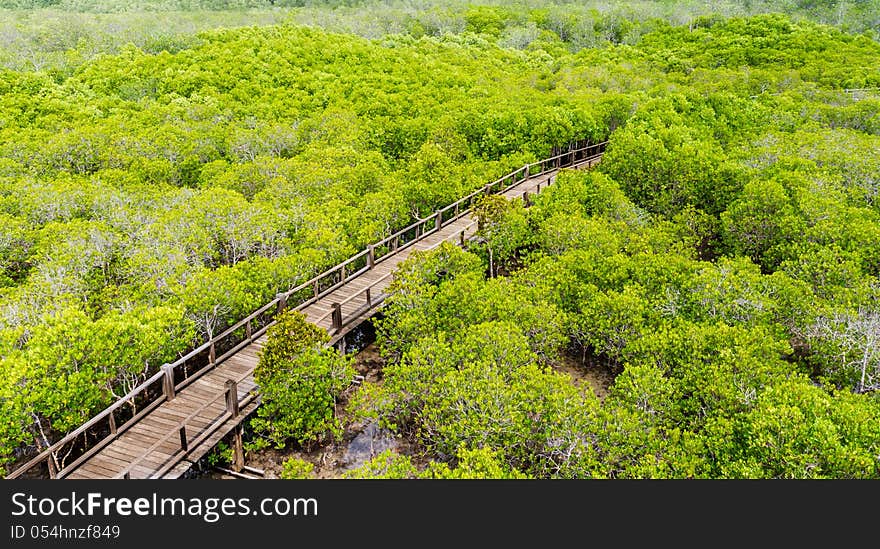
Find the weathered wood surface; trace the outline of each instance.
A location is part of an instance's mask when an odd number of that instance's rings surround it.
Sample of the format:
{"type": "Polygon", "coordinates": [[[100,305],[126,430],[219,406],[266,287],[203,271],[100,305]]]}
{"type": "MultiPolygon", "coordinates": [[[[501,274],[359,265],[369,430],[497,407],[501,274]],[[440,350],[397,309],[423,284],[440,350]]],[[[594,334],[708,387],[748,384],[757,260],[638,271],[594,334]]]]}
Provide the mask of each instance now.
{"type": "Polygon", "coordinates": [[[227,379],[242,380],[237,383],[237,401],[242,402],[256,387],[252,374],[258,359],[257,355],[264,341],[263,336],[194,381],[178,392],[172,400],[164,402],[82,464],[68,473],[64,478],[118,478],[130,467],[130,478],[150,478],[163,468],[172,467],[162,476],[169,479],[181,475],[246,417],[246,413],[256,407],[256,400],[241,409],[238,417],[218,423],[228,408],[224,399],[211,400],[225,392],[227,379]],[[178,432],[181,422],[188,419],[185,424],[187,439],[192,440],[211,431],[209,435],[201,444],[190,446],[187,452],[182,453],[179,436],[168,437],[169,432],[178,432]],[[188,465],[183,469],[174,466],[185,461],[188,465]]]}
{"type": "MultiPolygon", "coordinates": [[[[253,374],[265,337],[266,325],[258,330],[253,325],[263,313],[288,307],[287,295],[281,293],[276,299],[225,332],[245,331],[245,339],[217,358],[214,347],[224,334],[193,351],[173,365],[166,365],[164,378],[161,372],[142,384],[143,388],[155,383],[163,383],[165,396],[150,404],[141,417],[131,419],[117,431],[113,410],[120,407],[118,402],[91,420],[81,430],[98,421],[109,420],[112,433],[101,441],[95,448],[61,470],[58,478],[177,478],[185,473],[259,405],[259,397],[253,374]],[[175,372],[186,371],[186,361],[200,352],[209,354],[208,365],[191,378],[175,382],[175,372]],[[235,403],[228,402],[227,383],[230,379],[237,382],[235,403]],[[238,415],[230,416],[230,406],[237,403],[238,415]]],[[[346,274],[346,264],[356,265],[353,258],[326,272],[331,276],[337,276],[339,282],[320,292],[316,282],[314,296],[294,308],[304,313],[309,321],[327,330],[334,344],[380,308],[396,267],[415,252],[431,249],[446,241],[462,244],[476,232],[478,226],[462,200],[415,226],[416,239],[400,246],[396,237],[386,243],[386,253],[376,259],[373,246],[355,256],[364,259],[364,266],[346,274]]],[[[553,182],[561,165],[574,168],[591,167],[601,159],[601,147],[598,153],[579,158],[573,154],[566,163],[560,156],[533,164],[541,175],[529,176],[528,166],[518,170],[512,178],[500,180],[486,187],[486,192],[497,192],[510,199],[521,198],[527,201],[553,182]]],[[[38,456],[10,476],[16,475],[39,461],[38,456]]],[[[44,460],[52,458],[44,452],[44,460]]]]}

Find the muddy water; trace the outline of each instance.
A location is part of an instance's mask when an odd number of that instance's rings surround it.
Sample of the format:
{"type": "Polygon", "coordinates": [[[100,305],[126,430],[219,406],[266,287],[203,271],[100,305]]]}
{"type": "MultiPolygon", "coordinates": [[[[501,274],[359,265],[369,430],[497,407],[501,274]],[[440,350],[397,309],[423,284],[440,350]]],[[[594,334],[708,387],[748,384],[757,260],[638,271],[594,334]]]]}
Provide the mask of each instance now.
{"type": "Polygon", "coordinates": [[[563,353],[558,361],[552,365],[553,369],[557,371],[568,375],[576,386],[581,387],[587,386],[591,388],[601,402],[606,397],[614,380],[614,376],[606,367],[589,362],[583,363],[580,357],[569,354],[563,353]]]}

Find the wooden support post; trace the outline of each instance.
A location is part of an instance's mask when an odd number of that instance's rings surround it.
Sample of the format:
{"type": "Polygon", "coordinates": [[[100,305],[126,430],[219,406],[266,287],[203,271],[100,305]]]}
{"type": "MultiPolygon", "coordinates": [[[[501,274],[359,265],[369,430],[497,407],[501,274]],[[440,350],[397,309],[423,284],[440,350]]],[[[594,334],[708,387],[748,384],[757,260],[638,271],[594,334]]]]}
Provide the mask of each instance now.
{"type": "Polygon", "coordinates": [[[525,207],[529,207],[532,205],[531,204],[528,191],[524,191],[522,197],[525,207]]]}
{"type": "Polygon", "coordinates": [[[244,468],[244,457],[242,436],[243,434],[243,426],[240,424],[235,427],[233,431],[232,443],[233,457],[232,469],[236,472],[241,472],[244,468]]]}
{"type": "MultiPolygon", "coordinates": [[[[279,293],[275,295],[278,300],[277,310],[277,314],[279,315],[284,312],[287,306],[287,297],[285,293],[279,293]]],[[[317,297],[317,281],[315,287],[316,293],[317,297]]]]}
{"type": "Polygon", "coordinates": [[[111,411],[108,417],[110,433],[113,435],[117,435],[117,427],[115,419],[114,411],[111,411]]]}
{"type": "Polygon", "coordinates": [[[58,475],[58,466],[54,454],[49,456],[47,460],[48,471],[49,473],[50,479],[56,479],[58,475]]]}
{"type": "Polygon", "coordinates": [[[438,230],[442,227],[442,211],[438,210],[435,213],[435,229],[438,230]]]}
{"type": "MultiPolygon", "coordinates": [[[[58,474],[58,465],[54,453],[50,453],[47,457],[46,461],[49,475],[50,479],[56,479],[58,474]]],[[[41,441],[37,435],[34,440],[38,452],[43,452],[44,447],[41,441]]]]}
{"type": "Polygon", "coordinates": [[[172,401],[175,397],[175,392],[174,373],[173,368],[170,364],[166,363],[161,368],[164,374],[163,381],[163,391],[166,401],[172,401]]]}
{"type": "Polygon", "coordinates": [[[318,280],[315,280],[313,284],[313,294],[315,299],[317,299],[320,292],[319,291],[319,284],[318,280]]]}
{"type": "Polygon", "coordinates": [[[374,247],[371,243],[367,248],[367,252],[368,266],[371,271],[375,267],[375,251],[374,247]]]}
{"type": "Polygon", "coordinates": [[[344,282],[346,278],[346,265],[344,264],[340,266],[340,283],[344,282]]]}
{"type": "Polygon", "coordinates": [[[179,434],[181,446],[182,451],[188,451],[189,447],[188,448],[188,443],[185,424],[179,428],[179,434]]]}
{"type": "Polygon", "coordinates": [[[123,479],[128,480],[130,480],[131,476],[130,471],[126,471],[123,476],[123,479]]]}
{"type": "Polygon", "coordinates": [[[368,308],[372,308],[371,290],[369,287],[365,289],[365,297],[368,308]]]}
{"type": "Polygon", "coordinates": [[[209,364],[211,365],[215,365],[216,361],[216,354],[215,343],[212,339],[209,349],[209,364]]]}
{"type": "Polygon", "coordinates": [[[332,322],[332,328],[337,332],[341,330],[342,326],[342,317],[341,306],[338,302],[332,303],[332,316],[331,314],[332,322]]]}
{"type": "Polygon", "coordinates": [[[463,247],[464,247],[465,243],[465,232],[463,229],[460,233],[460,246],[463,247]]]}
{"type": "Polygon", "coordinates": [[[246,331],[246,337],[248,340],[252,340],[252,327],[251,320],[248,320],[245,325],[246,331]]]}
{"type": "Polygon", "coordinates": [[[226,405],[227,411],[231,414],[233,418],[237,418],[239,414],[239,407],[238,398],[237,383],[231,379],[226,380],[226,405]]]}
{"type": "Polygon", "coordinates": [[[524,178],[527,179],[530,177],[530,165],[526,165],[525,167],[524,174],[524,178]]]}
{"type": "Polygon", "coordinates": [[[392,248],[393,252],[396,252],[399,246],[399,237],[397,236],[395,236],[392,242],[392,248]]]}
{"type": "Polygon", "coordinates": [[[460,211],[460,202],[457,201],[455,204],[454,213],[454,217],[457,219],[459,215],[460,211]]]}

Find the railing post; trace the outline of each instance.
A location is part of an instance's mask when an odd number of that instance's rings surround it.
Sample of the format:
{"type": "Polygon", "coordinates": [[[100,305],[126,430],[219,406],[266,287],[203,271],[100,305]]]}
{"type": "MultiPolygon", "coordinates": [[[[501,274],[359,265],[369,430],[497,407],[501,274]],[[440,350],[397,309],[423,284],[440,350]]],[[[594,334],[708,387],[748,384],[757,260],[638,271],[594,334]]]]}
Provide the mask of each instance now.
{"type": "Polygon", "coordinates": [[[530,176],[530,165],[526,165],[524,171],[524,179],[528,179],[530,176]]]}
{"type": "Polygon", "coordinates": [[[184,451],[188,451],[189,447],[188,446],[188,442],[186,433],[186,429],[185,425],[182,425],[179,430],[179,433],[181,448],[184,451]]]}
{"type": "Polygon", "coordinates": [[[340,283],[344,283],[344,282],[346,278],[346,267],[344,263],[340,268],[340,283]]]}
{"type": "Polygon", "coordinates": [[[375,265],[375,252],[374,245],[370,244],[367,248],[368,266],[371,271],[375,265]]]}
{"type": "Polygon", "coordinates": [[[465,230],[462,230],[460,233],[460,246],[463,247],[464,247],[465,243],[465,230]]]}
{"type": "Polygon", "coordinates": [[[163,380],[163,391],[166,401],[170,401],[175,398],[175,394],[174,371],[172,365],[166,363],[161,366],[164,375],[163,380]]]}
{"type": "Polygon", "coordinates": [[[315,280],[313,284],[313,290],[314,298],[317,299],[319,295],[319,284],[318,280],[315,280]]]}
{"type": "Polygon", "coordinates": [[[128,480],[130,480],[131,476],[131,475],[130,471],[126,471],[123,476],[123,479],[128,480]]]}
{"type": "MultiPolygon", "coordinates": [[[[278,316],[285,311],[287,304],[287,297],[285,293],[279,293],[275,295],[278,300],[277,311],[278,316]]],[[[316,291],[317,289],[317,283],[316,285],[316,291]]]]}
{"type": "Polygon", "coordinates": [[[397,236],[395,236],[392,242],[392,248],[393,252],[396,252],[399,246],[399,237],[397,236]]]}
{"type": "Polygon", "coordinates": [[[525,207],[530,207],[531,203],[528,191],[524,191],[522,197],[525,207]]]}
{"type": "Polygon", "coordinates": [[[215,365],[216,363],[216,354],[215,343],[212,339],[209,349],[209,364],[211,365],[215,365]]]}
{"type": "Polygon", "coordinates": [[[246,330],[246,337],[248,340],[252,340],[252,327],[251,320],[248,320],[245,326],[246,330]]]}
{"type": "Polygon", "coordinates": [[[239,414],[239,407],[238,398],[237,383],[231,379],[226,380],[226,408],[233,418],[237,418],[239,414]]]}
{"type": "MultiPolygon", "coordinates": [[[[56,479],[58,474],[58,465],[55,459],[55,454],[50,452],[46,459],[50,479],[56,479]]],[[[38,452],[42,452],[44,448],[42,443],[39,438],[40,437],[35,437],[35,444],[38,452]]]]}
{"type": "Polygon", "coordinates": [[[331,314],[332,322],[332,328],[337,332],[341,330],[342,326],[342,317],[341,306],[338,302],[332,303],[332,316],[331,314]]]}
{"type": "Polygon", "coordinates": [[[243,436],[243,426],[240,424],[235,427],[233,434],[232,446],[233,452],[233,458],[232,469],[237,472],[244,470],[244,456],[242,434],[243,436]]]}
{"type": "Polygon", "coordinates": [[[372,308],[371,290],[369,287],[365,289],[365,297],[368,308],[372,308]]]}
{"type": "Polygon", "coordinates": [[[442,227],[442,211],[438,209],[435,213],[435,229],[438,230],[442,227]]]}
{"type": "Polygon", "coordinates": [[[114,410],[113,412],[112,409],[108,417],[109,421],[109,426],[110,432],[113,436],[117,434],[117,427],[114,414],[114,410]]]}

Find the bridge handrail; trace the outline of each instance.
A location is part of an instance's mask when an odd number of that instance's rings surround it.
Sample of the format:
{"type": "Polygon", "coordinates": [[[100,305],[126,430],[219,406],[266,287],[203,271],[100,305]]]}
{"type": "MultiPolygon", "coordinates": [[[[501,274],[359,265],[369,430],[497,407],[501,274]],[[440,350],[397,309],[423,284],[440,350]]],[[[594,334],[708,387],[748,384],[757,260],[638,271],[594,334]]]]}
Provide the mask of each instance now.
{"type": "MultiPolygon", "coordinates": [[[[170,430],[147,449],[143,451],[139,457],[129,463],[123,470],[118,473],[114,478],[122,478],[151,453],[162,444],[166,442],[172,435],[180,433],[181,427],[185,428],[188,422],[212,405],[222,397],[227,398],[227,393],[224,392],[217,395],[209,401],[205,402],[185,418],[178,421],[174,428],[170,430]]],[[[208,435],[214,431],[218,427],[233,415],[227,411],[220,416],[202,430],[194,439],[208,435]]],[[[238,377],[235,381],[235,386],[252,374],[248,373],[238,377]]],[[[245,395],[246,399],[252,392],[252,389],[245,395]]],[[[239,403],[237,392],[234,399],[239,403]]],[[[181,450],[185,452],[188,450],[182,447],[181,450]]]]}
{"type": "MultiPolygon", "coordinates": [[[[421,219],[396,232],[293,288],[278,294],[270,301],[241,320],[169,364],[164,364],[160,370],[76,429],[42,450],[34,457],[8,474],[6,478],[14,479],[41,462],[55,459],[54,452],[74,440],[84,432],[105,420],[109,422],[111,431],[86,452],[91,453],[107,444],[128,427],[142,414],[143,410],[117,429],[113,413],[125,403],[132,402],[152,385],[163,378],[171,378],[170,383],[176,389],[182,388],[208,371],[219,362],[215,354],[217,345],[244,327],[249,335],[233,347],[239,349],[245,342],[252,341],[271,325],[271,321],[254,332],[250,323],[274,308],[279,311],[287,307],[288,298],[310,287],[314,290],[312,296],[296,305],[294,309],[301,309],[371,268],[389,253],[376,258],[375,250],[397,241],[394,252],[404,248],[440,229],[444,224],[443,213],[458,207],[460,212],[448,222],[465,215],[470,211],[472,204],[462,210],[461,206],[478,195],[505,192],[523,180],[574,164],[579,153],[594,151],[593,157],[600,156],[607,144],[607,140],[602,142],[573,149],[542,160],[530,163],[491,182],[446,206],[425,219],[421,219]],[[209,355],[208,363],[191,376],[186,371],[186,362],[207,351],[209,355]],[[367,262],[364,267],[346,273],[346,267],[365,257],[367,262]],[[338,274],[340,278],[325,289],[320,288],[321,282],[338,274]],[[416,235],[401,246],[398,241],[407,233],[414,230],[416,235]],[[174,384],[175,371],[184,370],[184,381],[174,384]],[[431,222],[435,226],[425,232],[424,226],[431,222]],[[541,166],[539,172],[530,171],[537,166],[541,166]],[[562,163],[566,156],[570,159],[568,163],[562,163]],[[516,180],[517,174],[522,174],[522,179],[516,180]],[[547,163],[556,165],[549,168],[547,163]]],[[[149,407],[153,407],[163,400],[165,396],[161,395],[150,402],[149,407]]],[[[60,468],[57,474],[62,475],[64,470],[70,468],[73,463],[60,468]]],[[[221,356],[221,360],[230,354],[231,349],[221,356]]],[[[581,162],[590,158],[583,154],[581,162]]],[[[81,461],[81,456],[74,463],[81,461]]]]}

